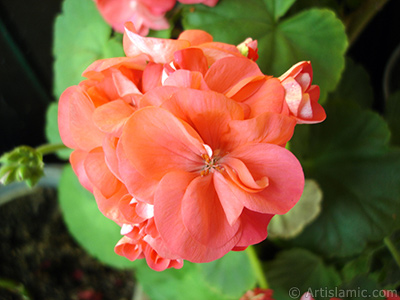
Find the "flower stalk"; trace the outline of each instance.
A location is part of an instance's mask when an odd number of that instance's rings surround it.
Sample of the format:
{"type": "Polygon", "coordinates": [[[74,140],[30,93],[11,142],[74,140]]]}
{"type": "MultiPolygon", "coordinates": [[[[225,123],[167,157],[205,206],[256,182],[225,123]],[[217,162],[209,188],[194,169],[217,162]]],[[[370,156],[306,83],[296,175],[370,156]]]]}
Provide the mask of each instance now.
{"type": "Polygon", "coordinates": [[[389,237],[385,237],[387,238],[384,238],[384,243],[393,257],[400,269],[400,254],[398,250],[397,249],[394,244],[389,237]]]}
{"type": "Polygon", "coordinates": [[[40,153],[44,156],[45,155],[52,154],[60,150],[63,150],[68,148],[62,143],[56,143],[54,144],[45,144],[40,146],[36,148],[36,151],[40,153]]]}
{"type": "Polygon", "coordinates": [[[263,289],[269,289],[269,286],[265,275],[262,268],[260,259],[258,257],[256,252],[254,248],[254,246],[249,246],[246,250],[246,252],[250,260],[250,263],[257,280],[259,287],[263,289]]]}

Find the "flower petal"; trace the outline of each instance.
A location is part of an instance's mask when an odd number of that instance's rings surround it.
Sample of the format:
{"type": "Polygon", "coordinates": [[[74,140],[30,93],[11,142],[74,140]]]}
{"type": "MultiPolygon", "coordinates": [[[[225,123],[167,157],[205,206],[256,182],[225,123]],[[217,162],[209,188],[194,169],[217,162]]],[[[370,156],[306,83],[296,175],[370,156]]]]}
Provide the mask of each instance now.
{"type": "Polygon", "coordinates": [[[195,46],[213,41],[213,36],[208,33],[202,30],[185,30],[179,35],[178,40],[185,40],[189,42],[191,46],[195,46]]]}
{"type": "Polygon", "coordinates": [[[165,174],[173,170],[180,170],[191,171],[198,170],[202,164],[201,156],[205,151],[199,136],[193,136],[195,132],[188,132],[186,127],[182,122],[169,112],[163,109],[154,107],[147,107],[136,111],[126,123],[120,140],[127,158],[130,162],[142,175],[159,181],[165,174]]]}
{"type": "Polygon", "coordinates": [[[214,63],[210,68],[205,76],[205,80],[210,89],[224,94],[230,90],[233,86],[242,80],[248,77],[257,76],[264,76],[256,63],[244,57],[227,57],[219,60],[214,63]]]}
{"type": "Polygon", "coordinates": [[[265,112],[284,113],[285,97],[285,90],[278,79],[272,78],[264,77],[264,79],[257,81],[252,81],[231,97],[235,100],[245,104],[250,107],[250,114],[247,118],[252,118],[257,116],[265,112]]]}
{"type": "Polygon", "coordinates": [[[82,186],[91,192],[93,191],[93,185],[89,179],[86,173],[86,171],[84,167],[84,162],[88,154],[86,151],[79,150],[75,150],[71,153],[70,158],[70,163],[82,186]]]}
{"type": "Polygon", "coordinates": [[[186,48],[190,46],[189,42],[185,40],[178,40],[166,39],[147,37],[143,37],[136,33],[134,26],[130,21],[125,24],[125,32],[123,41],[125,54],[129,57],[133,57],[139,55],[143,53],[148,55],[151,61],[158,63],[167,63],[173,59],[173,55],[175,51],[186,48]]]}
{"type": "Polygon", "coordinates": [[[233,119],[243,119],[243,111],[240,105],[221,94],[210,91],[202,91],[186,89],[182,89],[175,93],[169,100],[165,101],[161,107],[166,109],[171,112],[177,117],[185,121],[198,132],[205,144],[209,145],[214,150],[221,148],[221,137],[229,131],[228,123],[233,119]]]}
{"type": "Polygon", "coordinates": [[[268,113],[263,113],[254,118],[246,120],[232,120],[229,124],[230,130],[229,134],[225,137],[227,140],[226,144],[229,145],[229,150],[248,143],[266,143],[275,144],[283,146],[290,140],[293,135],[296,121],[291,117],[279,114],[266,112],[268,113]]]}
{"type": "Polygon", "coordinates": [[[199,263],[212,261],[221,257],[230,251],[240,238],[240,232],[226,244],[221,247],[217,248],[206,246],[194,239],[185,226],[182,219],[182,200],[188,186],[195,176],[184,172],[174,172],[168,174],[162,178],[156,192],[155,201],[154,219],[160,234],[166,245],[172,252],[176,253],[186,260],[199,263]]]}
{"type": "Polygon", "coordinates": [[[207,60],[202,50],[198,48],[187,48],[174,52],[174,62],[182,69],[200,72],[204,76],[208,70],[208,65],[207,60]]]}
{"type": "Polygon", "coordinates": [[[93,116],[93,120],[97,127],[104,132],[112,134],[117,137],[121,135],[123,127],[128,118],[132,115],[134,111],[134,107],[128,104],[122,100],[115,100],[99,107],[95,110],[93,116]]]}
{"type": "Polygon", "coordinates": [[[87,175],[92,184],[107,198],[111,197],[122,185],[120,181],[114,176],[108,168],[105,162],[104,150],[100,147],[98,147],[89,152],[85,159],[84,163],[84,167],[87,175]]]}
{"type": "Polygon", "coordinates": [[[58,120],[60,135],[65,145],[71,148],[77,148],[88,151],[101,145],[104,134],[97,128],[92,120],[92,115],[95,108],[90,99],[80,86],[72,86],[65,90],[61,96],[59,101],[58,120]]]}
{"type": "Polygon", "coordinates": [[[161,86],[153,89],[147,92],[140,100],[138,104],[138,108],[143,108],[149,106],[154,106],[159,107],[165,101],[171,98],[173,94],[179,90],[179,88],[172,86],[161,86]]]}
{"type": "Polygon", "coordinates": [[[229,224],[213,184],[213,176],[206,176],[204,177],[198,177],[192,180],[188,186],[182,200],[182,221],[192,237],[200,243],[208,247],[216,248],[224,246],[226,244],[237,235],[240,225],[239,223],[233,224],[229,224]]]}
{"type": "MultiPolygon", "coordinates": [[[[234,165],[230,166],[229,161],[231,157],[242,161],[256,182],[264,178],[268,178],[269,182],[268,186],[258,193],[250,193],[244,189],[233,180],[226,180],[223,193],[224,192],[227,198],[238,198],[244,206],[250,210],[262,213],[271,214],[283,214],[290,210],[298,201],[302,193],[304,186],[304,175],[300,164],[294,155],[285,148],[271,144],[248,144],[236,149],[224,157],[221,161],[222,165],[227,160],[226,167],[231,168],[237,173],[241,171],[234,165]]],[[[216,186],[217,191],[218,193],[218,186],[216,186]]]]}
{"type": "Polygon", "coordinates": [[[142,88],[144,93],[145,93],[159,86],[161,86],[161,81],[163,66],[162,64],[158,64],[151,62],[150,61],[144,70],[142,80],[142,88]]]}
{"type": "Polygon", "coordinates": [[[191,72],[193,71],[183,70],[179,69],[170,75],[166,78],[163,84],[165,86],[172,86],[182,88],[188,88],[200,90],[209,90],[208,86],[206,84],[202,75],[200,72],[191,72]]]}
{"type": "Polygon", "coordinates": [[[123,149],[122,143],[118,143],[117,148],[117,155],[119,163],[118,167],[121,178],[129,192],[133,196],[138,200],[146,203],[153,204],[154,202],[154,193],[158,183],[159,182],[150,178],[146,178],[141,174],[138,171],[131,163],[128,159],[123,149]]]}
{"type": "Polygon", "coordinates": [[[268,225],[270,221],[274,215],[272,214],[263,214],[252,211],[245,208],[240,216],[242,227],[242,234],[241,238],[236,245],[236,247],[245,247],[259,243],[266,239],[268,234],[267,229],[268,225]]]}

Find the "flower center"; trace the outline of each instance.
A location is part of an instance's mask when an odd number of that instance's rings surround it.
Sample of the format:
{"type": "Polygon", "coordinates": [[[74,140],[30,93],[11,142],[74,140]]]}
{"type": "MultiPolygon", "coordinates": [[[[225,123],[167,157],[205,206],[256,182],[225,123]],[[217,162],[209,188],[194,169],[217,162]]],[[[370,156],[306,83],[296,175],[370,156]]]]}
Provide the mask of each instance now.
{"type": "Polygon", "coordinates": [[[204,162],[204,166],[200,173],[201,176],[205,176],[212,172],[215,170],[222,172],[225,169],[217,163],[220,157],[218,155],[220,151],[216,150],[214,154],[212,150],[208,145],[204,144],[207,154],[202,154],[201,157],[203,158],[204,162]]]}

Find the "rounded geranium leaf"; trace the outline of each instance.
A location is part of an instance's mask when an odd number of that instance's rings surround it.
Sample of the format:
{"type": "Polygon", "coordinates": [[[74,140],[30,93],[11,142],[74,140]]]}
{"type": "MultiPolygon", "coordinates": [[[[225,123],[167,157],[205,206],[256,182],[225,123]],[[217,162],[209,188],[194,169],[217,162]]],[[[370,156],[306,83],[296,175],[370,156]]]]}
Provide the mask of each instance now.
{"type": "Polygon", "coordinates": [[[108,57],[123,56],[122,42],[117,43],[115,39],[110,39],[112,29],[103,19],[96,8],[94,1],[70,0],[65,0],[62,9],[62,13],[56,18],[54,32],[54,39],[53,52],[55,57],[54,68],[54,74],[55,78],[54,87],[54,95],[57,97],[69,86],[77,84],[82,79],[81,75],[87,66],[96,60],[108,57]]]}
{"type": "Polygon", "coordinates": [[[321,87],[321,99],[325,97],[328,91],[332,91],[338,82],[344,66],[344,56],[347,46],[347,41],[344,27],[340,20],[335,16],[333,12],[325,9],[314,9],[301,12],[289,18],[280,18],[294,1],[286,1],[285,5],[277,6],[275,1],[249,0],[250,1],[232,0],[228,1],[222,1],[215,7],[211,9],[204,6],[190,6],[184,10],[184,29],[200,28],[214,35],[214,40],[236,44],[240,43],[248,37],[258,40],[259,58],[257,62],[264,73],[279,76],[293,65],[299,61],[311,61],[313,66],[315,82],[321,87]]]}
{"type": "Polygon", "coordinates": [[[390,149],[388,145],[390,136],[390,132],[387,125],[379,115],[370,111],[361,109],[356,106],[329,102],[327,108],[328,119],[323,123],[310,128],[308,134],[295,134],[291,144],[291,149],[297,154],[297,146],[300,145],[301,160],[307,178],[315,178],[319,183],[324,194],[321,213],[314,222],[307,226],[303,232],[292,241],[295,245],[307,247],[328,256],[349,256],[361,253],[368,243],[380,241],[391,232],[399,221],[400,201],[400,151],[396,149],[390,149]]]}

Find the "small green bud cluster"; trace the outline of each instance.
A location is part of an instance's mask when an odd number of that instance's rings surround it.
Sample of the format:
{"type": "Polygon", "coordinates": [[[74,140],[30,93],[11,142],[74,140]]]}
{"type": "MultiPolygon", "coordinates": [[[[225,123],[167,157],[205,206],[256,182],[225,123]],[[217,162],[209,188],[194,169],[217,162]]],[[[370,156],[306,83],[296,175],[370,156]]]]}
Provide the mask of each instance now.
{"type": "Polygon", "coordinates": [[[42,153],[31,147],[27,146],[20,146],[9,152],[3,154],[0,158],[0,183],[6,185],[16,181],[17,182],[25,181],[29,187],[33,187],[39,180],[44,174],[44,166],[42,153]]]}

